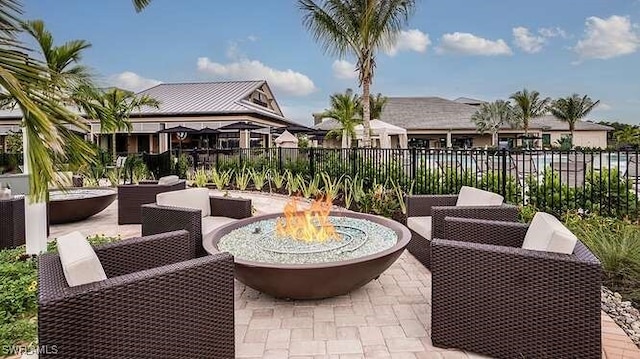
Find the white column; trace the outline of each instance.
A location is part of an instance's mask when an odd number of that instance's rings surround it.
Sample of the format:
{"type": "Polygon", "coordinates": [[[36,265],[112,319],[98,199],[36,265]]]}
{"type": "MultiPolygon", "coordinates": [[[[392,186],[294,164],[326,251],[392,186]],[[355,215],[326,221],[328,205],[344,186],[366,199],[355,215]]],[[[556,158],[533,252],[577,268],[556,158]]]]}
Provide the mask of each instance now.
{"type": "Polygon", "coordinates": [[[168,134],[162,133],[160,134],[159,135],[159,153],[162,153],[168,151],[169,149],[168,142],[169,144],[168,134]]]}
{"type": "MultiPolygon", "coordinates": [[[[36,202],[32,203],[31,196],[27,194],[25,197],[25,222],[26,254],[39,254],[45,251],[47,246],[47,214],[46,212],[47,206],[46,202],[36,202]]],[[[23,148],[24,174],[30,174],[31,172],[27,155],[29,146],[27,134],[26,126],[23,130],[23,148]]],[[[29,182],[33,178],[29,176],[29,182]]]]}
{"type": "Polygon", "coordinates": [[[452,134],[449,130],[449,132],[447,132],[446,141],[446,146],[447,148],[451,148],[452,146],[452,134]]]}

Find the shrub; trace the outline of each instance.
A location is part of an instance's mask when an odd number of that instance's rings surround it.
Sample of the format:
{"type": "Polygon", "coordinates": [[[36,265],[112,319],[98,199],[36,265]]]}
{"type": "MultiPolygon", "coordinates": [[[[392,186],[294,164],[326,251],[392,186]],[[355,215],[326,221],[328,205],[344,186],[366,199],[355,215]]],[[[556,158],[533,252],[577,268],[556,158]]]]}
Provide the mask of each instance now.
{"type": "Polygon", "coordinates": [[[602,215],[606,215],[621,218],[628,216],[632,218],[637,218],[639,214],[637,206],[638,197],[633,191],[633,185],[628,179],[621,177],[620,173],[617,168],[610,169],[602,168],[600,171],[587,173],[583,190],[580,194],[582,199],[579,202],[584,204],[585,208],[602,215]]]}
{"type": "Polygon", "coordinates": [[[640,306],[640,227],[627,221],[599,216],[594,214],[582,216],[574,212],[566,214],[564,221],[567,226],[592,252],[600,261],[602,265],[605,285],[611,289],[620,293],[640,306]]]}
{"type": "Polygon", "coordinates": [[[529,176],[526,180],[527,186],[525,202],[537,208],[542,211],[554,214],[558,218],[568,211],[577,209],[577,201],[576,190],[561,182],[560,174],[556,171],[547,168],[541,177],[529,176]]]}

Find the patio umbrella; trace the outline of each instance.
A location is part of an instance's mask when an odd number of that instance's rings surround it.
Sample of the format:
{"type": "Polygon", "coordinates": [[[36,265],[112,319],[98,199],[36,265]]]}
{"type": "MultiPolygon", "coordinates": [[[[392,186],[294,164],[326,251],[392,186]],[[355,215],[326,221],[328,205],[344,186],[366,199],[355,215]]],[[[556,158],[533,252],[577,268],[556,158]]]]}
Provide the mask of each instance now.
{"type": "Polygon", "coordinates": [[[285,130],[292,134],[297,134],[301,133],[308,134],[312,134],[316,131],[315,129],[300,125],[297,125],[293,124],[295,125],[290,125],[285,127],[277,128],[273,128],[273,133],[277,133],[279,134],[284,132],[285,130]]]}
{"type": "Polygon", "coordinates": [[[245,144],[248,149],[250,141],[249,132],[255,130],[266,128],[266,127],[258,125],[248,122],[237,122],[218,128],[219,131],[232,132],[239,131],[245,131],[246,135],[246,139],[249,143],[245,144]]]}
{"type": "MultiPolygon", "coordinates": [[[[189,133],[193,133],[198,131],[195,129],[179,125],[174,127],[166,128],[157,132],[158,133],[166,133],[171,134],[175,133],[177,136],[179,140],[180,144],[180,151],[181,153],[181,148],[182,140],[184,140],[189,133]]],[[[171,145],[171,140],[169,142],[170,152],[170,154],[172,150],[171,145]]]]}

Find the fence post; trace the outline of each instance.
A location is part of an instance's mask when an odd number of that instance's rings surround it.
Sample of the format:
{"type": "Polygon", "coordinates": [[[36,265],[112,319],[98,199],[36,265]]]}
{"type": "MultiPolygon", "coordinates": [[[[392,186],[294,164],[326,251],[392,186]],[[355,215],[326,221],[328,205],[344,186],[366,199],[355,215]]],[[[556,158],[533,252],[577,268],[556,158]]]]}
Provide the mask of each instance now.
{"type": "Polygon", "coordinates": [[[507,171],[507,160],[506,156],[507,154],[507,150],[503,148],[501,151],[502,153],[502,171],[501,186],[502,192],[501,194],[506,200],[507,196],[506,191],[507,171]]]}
{"type": "Polygon", "coordinates": [[[351,149],[351,157],[350,155],[352,171],[351,176],[355,176],[357,172],[356,155],[357,157],[357,148],[353,147],[351,149]]]}
{"type": "Polygon", "coordinates": [[[417,169],[418,163],[417,148],[412,148],[410,149],[411,157],[411,180],[414,181],[417,179],[417,169]]]}
{"type": "Polygon", "coordinates": [[[282,147],[279,147],[277,148],[278,152],[278,170],[281,174],[282,172],[282,147]]]}
{"type": "MultiPolygon", "coordinates": [[[[315,175],[315,155],[313,146],[308,148],[309,154],[309,165],[310,175],[312,179],[315,175]]],[[[300,152],[300,149],[298,149],[298,152],[300,152]]]]}
{"type": "Polygon", "coordinates": [[[215,167],[216,171],[219,171],[219,150],[216,149],[215,156],[215,167]]]}

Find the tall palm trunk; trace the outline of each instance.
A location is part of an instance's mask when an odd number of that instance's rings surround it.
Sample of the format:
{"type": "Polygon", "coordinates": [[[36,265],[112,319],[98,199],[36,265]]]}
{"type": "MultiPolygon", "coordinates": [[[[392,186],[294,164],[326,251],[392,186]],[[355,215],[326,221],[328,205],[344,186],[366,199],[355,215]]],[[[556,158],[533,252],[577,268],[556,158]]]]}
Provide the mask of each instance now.
{"type": "Polygon", "coordinates": [[[117,160],[116,145],[116,131],[114,131],[112,135],[112,160],[114,163],[115,164],[117,160]]]}
{"type": "Polygon", "coordinates": [[[362,98],[363,118],[363,147],[367,148],[371,148],[370,127],[370,100],[369,102],[370,94],[370,83],[371,79],[370,76],[365,76],[363,83],[363,94],[362,98]]]}

